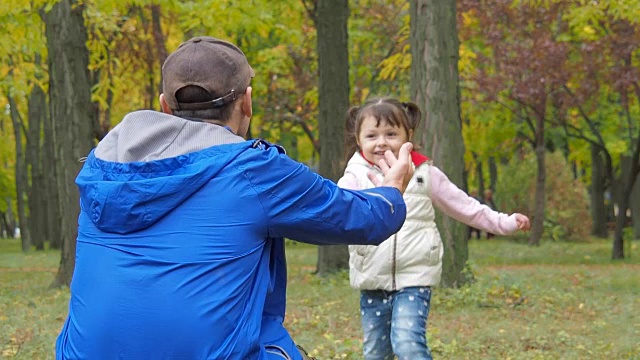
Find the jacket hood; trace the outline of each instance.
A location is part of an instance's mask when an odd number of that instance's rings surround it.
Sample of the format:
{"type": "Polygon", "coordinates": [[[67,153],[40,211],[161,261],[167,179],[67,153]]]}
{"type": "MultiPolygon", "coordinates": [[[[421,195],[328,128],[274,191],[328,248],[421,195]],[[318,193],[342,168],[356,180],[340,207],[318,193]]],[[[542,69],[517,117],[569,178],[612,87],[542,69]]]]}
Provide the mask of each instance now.
{"type": "Polygon", "coordinates": [[[193,122],[164,114],[149,111],[125,119],[89,154],[83,167],[76,179],[80,192],[80,203],[82,210],[99,229],[106,232],[124,234],[145,229],[156,222],[195,193],[244,151],[252,146],[252,142],[246,141],[217,125],[193,122]],[[122,161],[137,157],[141,159],[152,159],[145,161],[122,161]],[[180,155],[168,157],[162,155],[173,154],[186,152],[180,155]],[[138,141],[131,141],[137,130],[138,141]],[[135,149],[135,156],[129,151],[125,149],[135,149]]]}

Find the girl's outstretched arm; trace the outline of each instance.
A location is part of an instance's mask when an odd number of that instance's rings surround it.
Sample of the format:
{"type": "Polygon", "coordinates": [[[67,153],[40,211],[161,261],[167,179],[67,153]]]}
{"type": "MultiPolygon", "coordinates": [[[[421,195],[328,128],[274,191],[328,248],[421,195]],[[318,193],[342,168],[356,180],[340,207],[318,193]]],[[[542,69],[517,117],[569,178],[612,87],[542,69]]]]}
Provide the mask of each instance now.
{"type": "Polygon", "coordinates": [[[487,206],[482,204],[453,184],[443,172],[435,166],[430,166],[430,175],[432,187],[431,192],[432,201],[434,206],[449,216],[472,227],[495,234],[504,235],[508,235],[520,229],[526,231],[529,227],[529,220],[526,216],[519,214],[514,214],[510,215],[498,212],[493,210],[487,206]]]}

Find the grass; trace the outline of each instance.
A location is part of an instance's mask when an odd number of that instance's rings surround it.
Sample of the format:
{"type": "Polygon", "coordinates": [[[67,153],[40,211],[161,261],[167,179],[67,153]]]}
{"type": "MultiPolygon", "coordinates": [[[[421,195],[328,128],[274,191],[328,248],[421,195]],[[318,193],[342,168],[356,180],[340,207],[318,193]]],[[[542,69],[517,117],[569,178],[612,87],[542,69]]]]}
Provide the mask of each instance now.
{"type": "MultiPolygon", "coordinates": [[[[456,290],[439,288],[434,291],[428,329],[428,341],[436,359],[640,359],[640,256],[637,242],[632,243],[628,260],[616,262],[610,261],[611,241],[598,241],[576,244],[547,242],[535,247],[499,239],[474,241],[470,243],[470,265],[476,281],[469,286],[456,290]]],[[[18,240],[0,240],[0,359],[53,359],[55,339],[66,315],[69,289],[48,289],[59,261],[59,254],[55,251],[20,253],[18,240]]],[[[287,325],[297,342],[320,359],[361,359],[361,333],[359,321],[358,292],[349,288],[346,272],[323,278],[315,277],[316,248],[309,245],[290,243],[287,249],[289,265],[289,284],[287,325]]]]}

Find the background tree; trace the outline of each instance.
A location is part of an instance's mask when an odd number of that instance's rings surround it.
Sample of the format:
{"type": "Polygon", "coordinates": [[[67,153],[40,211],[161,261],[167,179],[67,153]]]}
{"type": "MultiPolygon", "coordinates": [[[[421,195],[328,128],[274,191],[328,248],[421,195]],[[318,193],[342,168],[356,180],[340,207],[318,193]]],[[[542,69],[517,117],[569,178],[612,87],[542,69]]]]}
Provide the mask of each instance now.
{"type": "Polygon", "coordinates": [[[44,204],[37,205],[33,202],[43,198],[44,191],[41,187],[42,183],[33,184],[39,180],[40,164],[39,153],[41,149],[41,115],[46,113],[46,101],[42,89],[46,83],[45,71],[41,64],[40,55],[45,49],[41,20],[30,2],[22,2],[0,7],[0,31],[8,35],[0,38],[0,69],[5,75],[0,82],[0,91],[8,100],[7,112],[12,120],[14,136],[11,142],[15,147],[16,190],[17,210],[24,252],[30,250],[32,243],[38,249],[44,249],[45,234],[39,231],[45,228],[38,226],[47,213],[40,210],[44,204]]]}
{"type": "Polygon", "coordinates": [[[45,247],[45,241],[48,240],[47,235],[47,218],[49,215],[46,211],[46,186],[43,169],[43,146],[42,135],[43,125],[47,117],[47,109],[46,94],[43,88],[42,81],[44,78],[44,70],[41,63],[41,56],[37,53],[34,58],[34,62],[36,71],[34,75],[35,80],[28,98],[28,117],[29,125],[26,148],[26,156],[29,167],[29,176],[30,180],[28,190],[28,203],[30,211],[30,232],[33,244],[37,250],[43,250],[45,247]]]}
{"type": "Polygon", "coordinates": [[[630,206],[633,222],[633,238],[637,240],[640,239],[640,176],[636,180],[634,187],[632,191],[630,202],[630,206]]]}
{"type": "MultiPolygon", "coordinates": [[[[627,194],[628,185],[638,181],[632,166],[639,132],[640,110],[638,96],[638,20],[640,16],[640,0],[583,2],[525,0],[517,1],[490,0],[483,2],[460,0],[458,4],[460,107],[465,148],[464,169],[470,189],[493,188],[500,211],[536,213],[534,201],[527,197],[525,207],[518,209],[502,207],[511,188],[503,186],[512,179],[510,158],[516,157],[521,167],[537,149],[544,149],[544,157],[560,148],[574,179],[590,187],[593,234],[608,237],[607,225],[612,229],[614,208],[621,208],[621,201],[639,196],[637,191],[627,194]]],[[[231,40],[242,47],[257,73],[252,82],[255,96],[251,135],[286,145],[289,155],[317,170],[321,149],[318,71],[319,31],[316,17],[321,3],[313,0],[252,1],[252,6],[228,0],[203,3],[160,0],[148,4],[137,1],[102,1],[82,2],[87,33],[94,138],[100,138],[132,109],[157,109],[157,95],[161,82],[160,67],[166,54],[188,37],[205,34],[231,40]]],[[[0,170],[0,226],[11,236],[18,212],[15,175],[17,147],[7,95],[11,95],[16,104],[15,119],[21,119],[19,136],[23,151],[21,165],[28,179],[19,183],[26,188],[28,209],[23,208],[35,246],[39,249],[47,239],[51,247],[60,247],[57,195],[56,180],[53,140],[54,119],[38,111],[46,108],[36,92],[48,90],[47,59],[42,66],[36,63],[36,56],[48,57],[42,19],[36,15],[39,7],[49,10],[55,2],[20,0],[0,4],[0,28],[6,36],[0,37],[0,108],[4,106],[0,170]],[[39,215],[37,202],[41,188],[48,208],[39,215]],[[38,220],[46,216],[46,227],[38,220]]],[[[411,74],[411,9],[433,4],[400,0],[360,0],[352,3],[347,27],[349,56],[348,85],[349,99],[355,104],[375,95],[414,98],[411,85],[424,80],[411,74]]],[[[568,211],[546,194],[543,226],[543,238],[557,238],[556,215],[568,211]]],[[[624,256],[624,237],[629,220],[621,211],[611,252],[624,256]]],[[[636,236],[640,236],[640,201],[629,200],[636,236]]],[[[562,191],[556,178],[545,177],[545,192],[562,191]]],[[[439,29],[431,45],[427,39],[421,52],[431,46],[441,50],[446,43],[437,41],[439,29]]],[[[333,120],[343,121],[342,109],[333,120]]],[[[425,152],[435,158],[427,142],[425,152]]],[[[544,169],[555,169],[555,164],[545,164],[544,169]]]]}
{"type": "MultiPolygon", "coordinates": [[[[315,20],[317,31],[317,47],[319,80],[318,84],[319,108],[319,114],[318,118],[320,142],[320,161],[319,172],[322,176],[336,181],[341,177],[344,166],[343,158],[344,154],[344,123],[345,115],[349,105],[349,70],[348,47],[348,25],[349,9],[347,0],[323,0],[315,3],[315,20]]],[[[320,246],[318,252],[317,272],[321,274],[348,268],[348,251],[346,246],[320,246]]]]}
{"type": "Polygon", "coordinates": [[[568,135],[588,142],[592,148],[592,170],[593,185],[592,206],[599,215],[603,210],[602,182],[608,186],[618,209],[615,225],[612,253],[612,259],[624,259],[624,241],[623,230],[627,225],[627,209],[631,207],[632,191],[640,170],[640,113],[637,108],[640,103],[640,83],[639,60],[640,22],[638,18],[640,2],[635,1],[630,4],[621,4],[615,1],[604,1],[571,8],[570,21],[572,39],[576,40],[574,48],[577,54],[577,71],[572,74],[572,81],[564,87],[565,102],[574,110],[574,121],[566,120],[563,124],[568,135]]]}
{"type": "Polygon", "coordinates": [[[57,286],[70,284],[75,263],[75,244],[77,233],[77,219],[79,212],[79,196],[74,180],[81,166],[80,159],[88,154],[93,145],[93,117],[89,71],[89,54],[86,46],[87,36],[83,14],[84,5],[71,0],[64,0],[55,4],[43,17],[46,26],[49,72],[49,90],[57,180],[57,185],[59,200],[59,217],[61,232],[61,260],[58,272],[52,285],[57,286]]]}
{"type": "Polygon", "coordinates": [[[473,15],[478,21],[478,26],[468,31],[479,32],[486,42],[489,51],[478,51],[478,70],[473,80],[478,86],[478,90],[486,94],[488,101],[495,101],[503,105],[506,111],[511,111],[522,124],[518,135],[530,145],[536,155],[537,165],[535,208],[532,217],[532,229],[528,243],[538,246],[544,230],[545,210],[545,187],[546,125],[552,117],[553,95],[568,81],[565,66],[567,59],[567,45],[556,38],[567,24],[561,18],[566,2],[554,2],[540,3],[533,1],[524,1],[516,3],[499,0],[484,2],[462,1],[463,11],[473,15]]]}
{"type": "MultiPolygon", "coordinates": [[[[11,121],[5,111],[0,118],[0,237],[14,237],[14,227],[13,214],[16,194],[15,183],[15,173],[13,165],[15,161],[15,151],[13,131],[8,126],[11,121]]],[[[6,108],[7,101],[6,97],[0,97],[0,106],[6,108]]]]}
{"type": "MultiPolygon", "coordinates": [[[[461,132],[460,97],[458,81],[458,59],[459,45],[457,35],[456,2],[445,2],[437,0],[419,0],[411,2],[411,97],[424,112],[425,116],[420,127],[416,133],[416,140],[427,152],[434,162],[449,178],[452,182],[462,189],[467,189],[463,176],[464,148],[461,132]]],[[[449,217],[437,212],[436,220],[444,245],[443,275],[442,282],[444,286],[453,287],[462,285],[465,281],[463,273],[468,257],[467,239],[468,235],[466,226],[449,217]]]]}
{"type": "Polygon", "coordinates": [[[29,222],[27,214],[27,196],[28,176],[26,162],[24,153],[23,134],[22,130],[25,122],[18,110],[18,105],[12,93],[8,97],[9,106],[14,132],[16,161],[15,162],[15,175],[17,198],[18,219],[21,230],[21,235],[22,251],[29,251],[31,246],[31,238],[29,230],[29,222]]]}

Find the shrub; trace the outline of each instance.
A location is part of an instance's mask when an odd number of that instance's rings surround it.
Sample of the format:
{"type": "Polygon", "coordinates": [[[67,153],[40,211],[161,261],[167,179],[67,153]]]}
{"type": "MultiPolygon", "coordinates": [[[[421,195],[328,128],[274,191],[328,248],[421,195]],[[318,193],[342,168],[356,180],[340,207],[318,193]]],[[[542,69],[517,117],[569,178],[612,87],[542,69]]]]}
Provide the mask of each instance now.
{"type": "MultiPolygon", "coordinates": [[[[578,241],[588,239],[591,226],[591,220],[588,207],[588,194],[585,185],[578,180],[574,179],[569,166],[561,153],[556,152],[546,154],[546,195],[545,218],[544,223],[545,231],[543,236],[555,240],[561,240],[578,241]]],[[[500,211],[511,213],[518,212],[533,216],[535,204],[535,184],[537,173],[537,166],[534,153],[520,158],[515,158],[502,168],[495,196],[496,203],[500,211]]]]}

